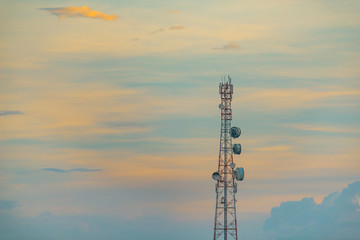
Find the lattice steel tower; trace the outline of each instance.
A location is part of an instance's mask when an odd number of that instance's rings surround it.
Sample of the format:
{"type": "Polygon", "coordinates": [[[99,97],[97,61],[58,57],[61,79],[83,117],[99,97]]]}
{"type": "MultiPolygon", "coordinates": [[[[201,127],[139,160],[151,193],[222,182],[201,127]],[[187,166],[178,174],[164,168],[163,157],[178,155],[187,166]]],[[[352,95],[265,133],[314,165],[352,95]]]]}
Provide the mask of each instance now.
{"type": "Polygon", "coordinates": [[[241,132],[240,128],[236,127],[231,127],[232,114],[231,103],[232,101],[233,87],[230,76],[228,76],[223,78],[219,86],[219,92],[221,99],[221,104],[218,105],[221,110],[221,120],[220,143],[218,167],[218,171],[213,173],[212,177],[216,182],[216,207],[214,225],[214,240],[223,239],[221,240],[238,239],[237,232],[236,207],[236,200],[237,184],[235,180],[242,181],[244,177],[244,172],[243,168],[236,168],[234,171],[235,165],[233,159],[233,154],[241,154],[241,144],[232,144],[232,138],[237,138],[240,136],[241,132]]]}

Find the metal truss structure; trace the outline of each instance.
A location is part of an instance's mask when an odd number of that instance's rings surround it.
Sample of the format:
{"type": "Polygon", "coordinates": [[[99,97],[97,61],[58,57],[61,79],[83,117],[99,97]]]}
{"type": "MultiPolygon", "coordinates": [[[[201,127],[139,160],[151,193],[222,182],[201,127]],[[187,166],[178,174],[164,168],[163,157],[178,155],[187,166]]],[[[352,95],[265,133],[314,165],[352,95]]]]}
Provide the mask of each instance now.
{"type": "MultiPolygon", "coordinates": [[[[233,151],[232,137],[234,137],[231,126],[232,116],[231,101],[232,103],[233,86],[229,75],[226,80],[225,76],[219,86],[219,92],[221,99],[221,103],[219,107],[221,110],[221,120],[220,143],[218,167],[218,172],[213,173],[213,179],[216,180],[216,205],[214,227],[214,240],[223,239],[221,240],[238,239],[237,230],[236,207],[236,200],[237,184],[235,180],[235,170],[234,172],[235,165],[233,161],[233,151]]],[[[240,144],[235,144],[240,147],[240,144]]],[[[240,130],[239,128],[233,127],[235,128],[240,130]]]]}

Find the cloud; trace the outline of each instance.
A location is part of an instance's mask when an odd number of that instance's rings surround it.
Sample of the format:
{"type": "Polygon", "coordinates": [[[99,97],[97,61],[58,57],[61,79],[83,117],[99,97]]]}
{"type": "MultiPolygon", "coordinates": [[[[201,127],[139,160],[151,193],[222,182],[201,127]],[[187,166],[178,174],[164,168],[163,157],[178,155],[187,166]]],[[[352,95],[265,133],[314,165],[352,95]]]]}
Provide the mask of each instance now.
{"type": "Polygon", "coordinates": [[[240,49],[240,45],[239,47],[238,43],[234,42],[230,42],[228,43],[223,46],[219,48],[212,48],[215,50],[236,50],[240,49]]]}
{"type": "Polygon", "coordinates": [[[80,17],[91,18],[100,19],[108,21],[112,21],[116,20],[119,16],[115,15],[109,15],[104,13],[100,11],[96,11],[86,6],[82,6],[80,7],[72,7],[52,8],[41,8],[41,10],[45,10],[51,12],[51,14],[55,15],[62,19],[66,18],[67,17],[80,17]]]}
{"type": "Polygon", "coordinates": [[[347,127],[328,126],[321,125],[323,126],[318,125],[300,124],[287,124],[283,125],[285,126],[296,129],[307,131],[323,132],[338,133],[359,133],[360,131],[360,129],[347,127]]]}
{"type": "Polygon", "coordinates": [[[124,239],[131,239],[136,240],[140,239],[159,240],[168,240],[170,235],[172,240],[178,240],[187,239],[190,234],[195,239],[206,239],[208,231],[198,231],[207,227],[207,222],[201,222],[194,220],[180,221],[171,217],[158,214],[145,217],[127,218],[116,213],[111,216],[88,214],[76,215],[54,214],[48,211],[45,211],[35,216],[26,216],[5,214],[0,212],[0,239],[85,239],[89,240],[104,239],[118,239],[120,235],[124,239]],[[161,226],[167,226],[160,231],[161,226]]]}
{"type": "Polygon", "coordinates": [[[80,168],[68,169],[68,170],[56,168],[45,168],[41,170],[48,171],[61,173],[74,172],[95,172],[102,171],[102,169],[94,169],[80,168]]]}
{"type": "Polygon", "coordinates": [[[21,206],[17,201],[12,201],[0,200],[0,209],[4,209],[8,210],[16,207],[21,206]]]}
{"type": "MultiPolygon", "coordinates": [[[[257,111],[268,111],[288,109],[312,109],[325,106],[333,107],[334,105],[330,100],[342,99],[350,101],[353,98],[360,96],[360,91],[355,89],[340,89],[336,90],[327,88],[324,86],[317,88],[266,88],[252,88],[252,87],[244,89],[244,94],[233,100],[237,104],[239,104],[245,100],[249,103],[248,106],[257,111]]],[[[293,124],[291,125],[287,124],[288,127],[300,127],[293,124]]]]}
{"type": "Polygon", "coordinates": [[[285,151],[289,151],[291,150],[291,146],[285,145],[275,145],[277,146],[262,147],[258,148],[254,148],[253,150],[263,152],[276,152],[281,151],[279,152],[285,151]]]}
{"type": "Polygon", "coordinates": [[[323,199],[322,203],[318,204],[311,198],[304,198],[300,201],[296,201],[282,202],[279,207],[274,207],[271,211],[271,217],[266,220],[264,224],[264,230],[270,232],[275,239],[344,239],[344,235],[348,239],[357,239],[360,234],[360,207],[359,203],[360,191],[360,180],[351,184],[349,184],[347,188],[343,189],[341,193],[337,192],[332,193],[323,199]]]}
{"type": "Polygon", "coordinates": [[[169,30],[169,31],[176,30],[180,30],[184,29],[184,26],[179,25],[175,25],[167,28],[160,28],[154,31],[149,33],[149,34],[153,35],[151,34],[155,34],[165,32],[169,30]]]}
{"type": "Polygon", "coordinates": [[[179,25],[175,25],[171,27],[169,27],[169,30],[180,30],[184,29],[184,26],[179,25]]]}
{"type": "Polygon", "coordinates": [[[150,34],[155,34],[159,33],[164,32],[167,30],[163,28],[160,28],[154,31],[149,33],[150,34]]]}
{"type": "Polygon", "coordinates": [[[169,13],[180,13],[182,11],[178,10],[168,10],[169,13]]]}
{"type": "Polygon", "coordinates": [[[141,127],[145,127],[146,125],[145,123],[132,121],[123,121],[125,122],[119,121],[109,121],[105,122],[99,122],[98,124],[105,127],[112,128],[126,128],[141,127]]]}
{"type": "Polygon", "coordinates": [[[0,116],[15,115],[23,114],[23,112],[19,111],[13,111],[9,110],[11,111],[0,111],[0,116]]]}

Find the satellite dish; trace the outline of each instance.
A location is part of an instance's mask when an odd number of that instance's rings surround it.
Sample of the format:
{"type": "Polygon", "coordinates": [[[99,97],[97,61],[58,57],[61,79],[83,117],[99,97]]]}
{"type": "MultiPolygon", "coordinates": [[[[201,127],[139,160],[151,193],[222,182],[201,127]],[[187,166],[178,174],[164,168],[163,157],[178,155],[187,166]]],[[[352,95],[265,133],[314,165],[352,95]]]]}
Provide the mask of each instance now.
{"type": "Polygon", "coordinates": [[[234,170],[234,175],[236,179],[236,180],[241,181],[244,179],[244,170],[241,166],[241,168],[236,168],[235,172],[234,170]]]}
{"type": "Polygon", "coordinates": [[[235,163],[231,163],[230,166],[233,170],[235,167],[235,163]]]}
{"type": "Polygon", "coordinates": [[[241,144],[234,144],[233,146],[233,150],[234,154],[235,154],[239,155],[241,152],[241,144]]]}
{"type": "Polygon", "coordinates": [[[220,108],[221,110],[225,108],[226,107],[222,104],[219,104],[218,108],[219,106],[219,110],[220,108]]]}
{"type": "Polygon", "coordinates": [[[214,172],[212,175],[213,180],[215,180],[216,181],[220,179],[220,174],[218,172],[214,172]]]}
{"type": "Polygon", "coordinates": [[[232,127],[230,130],[230,135],[234,138],[238,138],[241,134],[241,129],[237,127],[232,127]]]}

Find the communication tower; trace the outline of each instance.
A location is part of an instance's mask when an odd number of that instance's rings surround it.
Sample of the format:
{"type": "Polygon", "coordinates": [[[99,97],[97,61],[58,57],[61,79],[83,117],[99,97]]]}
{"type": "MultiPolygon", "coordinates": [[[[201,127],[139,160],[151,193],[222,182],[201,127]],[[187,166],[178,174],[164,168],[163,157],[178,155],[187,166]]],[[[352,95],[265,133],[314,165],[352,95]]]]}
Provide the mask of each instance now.
{"type": "Polygon", "coordinates": [[[236,127],[231,127],[232,114],[231,103],[232,101],[233,87],[230,76],[228,76],[223,78],[219,86],[219,92],[221,99],[219,106],[221,113],[220,147],[219,152],[218,171],[213,173],[212,177],[216,182],[216,205],[214,225],[214,240],[222,239],[223,240],[234,239],[238,240],[237,230],[236,209],[236,199],[237,185],[236,180],[241,182],[244,178],[244,168],[235,168],[235,164],[233,160],[233,154],[239,155],[241,152],[241,144],[232,144],[232,138],[238,138],[241,134],[240,128],[236,127]]]}

